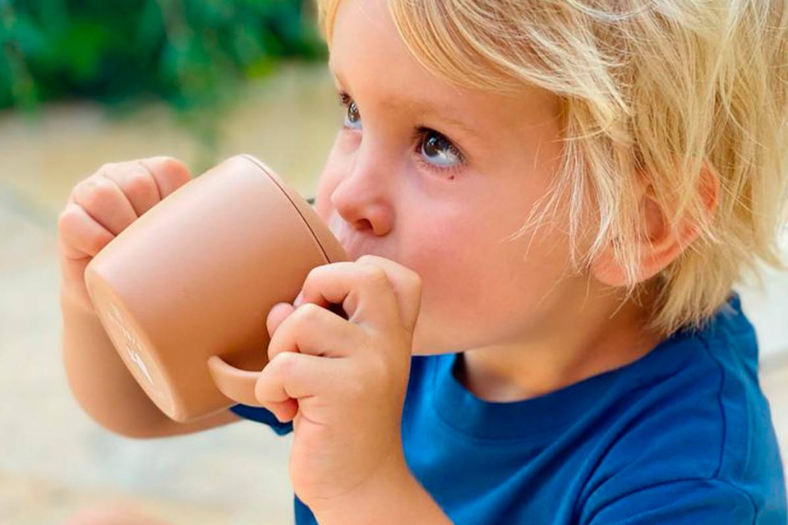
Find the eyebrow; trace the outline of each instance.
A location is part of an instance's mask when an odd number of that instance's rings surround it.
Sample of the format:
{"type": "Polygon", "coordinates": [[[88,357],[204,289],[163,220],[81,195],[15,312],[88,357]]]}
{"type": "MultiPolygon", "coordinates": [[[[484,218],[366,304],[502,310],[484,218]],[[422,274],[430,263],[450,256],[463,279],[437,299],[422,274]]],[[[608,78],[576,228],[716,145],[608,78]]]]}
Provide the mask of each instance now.
{"type": "MultiPolygon", "coordinates": [[[[479,132],[467,123],[454,117],[450,116],[448,109],[436,109],[442,106],[426,101],[404,97],[389,97],[381,103],[391,111],[406,110],[412,113],[417,113],[421,118],[432,117],[438,121],[447,124],[460,130],[468,136],[477,139],[481,138],[479,132]]],[[[346,85],[340,73],[334,70],[330,61],[328,63],[329,71],[340,84],[346,85]]]]}

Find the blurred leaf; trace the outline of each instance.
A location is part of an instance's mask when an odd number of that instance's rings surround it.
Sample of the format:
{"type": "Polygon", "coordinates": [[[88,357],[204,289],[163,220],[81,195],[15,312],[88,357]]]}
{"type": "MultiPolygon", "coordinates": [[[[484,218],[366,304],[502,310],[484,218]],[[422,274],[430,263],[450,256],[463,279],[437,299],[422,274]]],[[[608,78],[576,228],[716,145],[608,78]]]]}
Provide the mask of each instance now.
{"type": "Polygon", "coordinates": [[[146,1],[141,12],[139,22],[135,32],[134,45],[137,51],[141,54],[154,56],[159,48],[160,49],[164,35],[164,24],[160,7],[155,1],[146,1]]]}
{"type": "Polygon", "coordinates": [[[274,60],[264,56],[260,56],[251,64],[246,68],[246,76],[250,79],[257,79],[262,78],[270,74],[273,70],[275,66],[274,60]]]}
{"type": "Polygon", "coordinates": [[[75,81],[82,82],[90,81],[100,75],[99,67],[105,55],[103,50],[110,49],[116,44],[112,42],[115,38],[110,28],[96,20],[86,19],[77,19],[72,21],[68,30],[61,39],[54,42],[56,50],[62,61],[59,66],[65,66],[72,74],[75,81]]]}
{"type": "Polygon", "coordinates": [[[136,101],[159,99],[166,100],[180,116],[180,120],[203,142],[208,156],[217,143],[217,120],[223,109],[235,100],[243,82],[270,74],[282,58],[316,59],[325,57],[326,49],[320,37],[311,11],[305,9],[305,0],[0,0],[0,109],[10,107],[30,109],[39,101],[86,98],[108,104],[122,113],[134,107],[136,101]]]}
{"type": "Polygon", "coordinates": [[[42,53],[47,47],[47,37],[28,17],[17,17],[13,24],[5,34],[6,39],[13,41],[18,45],[20,52],[25,55],[42,53]]]}

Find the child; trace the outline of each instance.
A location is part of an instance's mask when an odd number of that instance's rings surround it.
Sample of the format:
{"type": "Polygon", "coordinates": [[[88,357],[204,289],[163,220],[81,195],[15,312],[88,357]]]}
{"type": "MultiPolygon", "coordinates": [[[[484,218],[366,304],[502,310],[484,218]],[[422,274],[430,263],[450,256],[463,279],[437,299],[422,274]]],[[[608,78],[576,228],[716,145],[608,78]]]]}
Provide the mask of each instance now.
{"type": "Polygon", "coordinates": [[[256,394],[266,409],[237,405],[227,413],[182,425],[169,420],[148,400],[122,365],[96,318],[81,279],[85,264],[117,233],[190,177],[182,163],[163,157],[106,166],[77,187],[60,218],[65,362],[73,392],[88,413],[106,428],[128,436],[149,437],[193,432],[245,418],[260,421],[280,434],[295,432],[290,462],[297,524],[656,524],[786,524],[785,479],[768,405],[758,385],[758,342],[732,285],[760,259],[779,267],[776,236],[783,222],[788,184],[788,9],[786,0],[653,1],[551,0],[324,0],[319,10],[345,119],[320,179],[315,208],[355,261],[322,266],[311,272],[296,303],[275,305],[266,322],[272,341],[256,394]],[[327,310],[329,303],[341,303],[348,319],[327,310]]]}

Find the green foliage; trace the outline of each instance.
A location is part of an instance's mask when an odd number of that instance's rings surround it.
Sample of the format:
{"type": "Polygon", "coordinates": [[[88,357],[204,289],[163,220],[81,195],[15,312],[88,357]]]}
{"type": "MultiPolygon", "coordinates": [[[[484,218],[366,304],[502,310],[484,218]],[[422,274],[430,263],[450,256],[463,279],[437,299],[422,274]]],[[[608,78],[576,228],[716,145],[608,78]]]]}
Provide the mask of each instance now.
{"type": "Polygon", "coordinates": [[[201,144],[199,165],[205,169],[214,163],[219,142],[218,121],[227,104],[237,100],[238,89],[245,80],[263,77],[272,71],[277,61],[286,58],[313,59],[326,57],[325,45],[318,35],[311,0],[0,0],[0,108],[21,109],[33,115],[41,103],[46,101],[88,99],[107,104],[112,116],[132,111],[144,100],[164,100],[174,109],[179,121],[201,144]]]}
{"type": "Polygon", "coordinates": [[[142,97],[163,98],[180,109],[214,104],[229,96],[240,81],[265,75],[271,70],[275,61],[283,57],[317,58],[325,55],[324,45],[317,33],[309,0],[0,0],[0,108],[30,106],[42,101],[76,98],[87,98],[108,103],[134,101],[142,97]]]}

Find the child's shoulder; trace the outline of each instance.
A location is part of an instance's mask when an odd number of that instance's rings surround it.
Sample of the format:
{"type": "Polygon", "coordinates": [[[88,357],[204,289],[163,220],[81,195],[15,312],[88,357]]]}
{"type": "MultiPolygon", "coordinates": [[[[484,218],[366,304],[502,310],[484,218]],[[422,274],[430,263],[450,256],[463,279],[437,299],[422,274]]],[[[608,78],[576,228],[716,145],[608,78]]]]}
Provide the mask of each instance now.
{"type": "Polygon", "coordinates": [[[488,404],[465,392],[451,376],[453,355],[414,356],[408,402],[432,404],[446,422],[476,436],[505,430],[508,438],[531,439],[536,432],[544,433],[544,447],[555,447],[557,442],[572,444],[562,451],[548,448],[579,468],[587,460],[595,465],[589,472],[589,490],[601,483],[606,498],[624,497],[625,493],[664,484],[669,491],[675,481],[690,484],[717,484],[715,488],[758,499],[769,486],[783,486],[780,456],[769,409],[757,378],[758,346],[754,328],[743,312],[739,296],[735,292],[703,330],[682,330],[658,344],[650,353],[635,362],[538,398],[506,404],[488,404]],[[484,431],[467,422],[475,417],[489,429],[484,431]],[[496,422],[497,415],[506,415],[496,422]]]}
{"type": "Polygon", "coordinates": [[[721,461],[736,455],[729,452],[745,451],[745,441],[754,437],[760,439],[762,432],[772,429],[768,406],[758,380],[758,341],[754,327],[743,311],[739,295],[734,292],[705,327],[699,330],[683,330],[664,341],[644,359],[638,371],[644,388],[640,397],[646,401],[652,395],[654,406],[647,406],[654,419],[666,423],[664,429],[674,428],[676,432],[685,437],[692,433],[702,433],[707,455],[721,461]]]}
{"type": "Polygon", "coordinates": [[[609,484],[605,499],[612,500],[633,492],[654,493],[654,486],[663,486],[667,498],[671,490],[680,490],[723,494],[761,510],[775,500],[775,491],[784,486],[781,458],[768,404],[758,382],[758,345],[754,328],[742,310],[739,295],[734,293],[708,326],[700,331],[683,331],[663,342],[636,367],[630,386],[620,391],[610,431],[616,435],[607,441],[608,450],[602,457],[595,475],[597,479],[616,477],[625,483],[609,484]]]}

